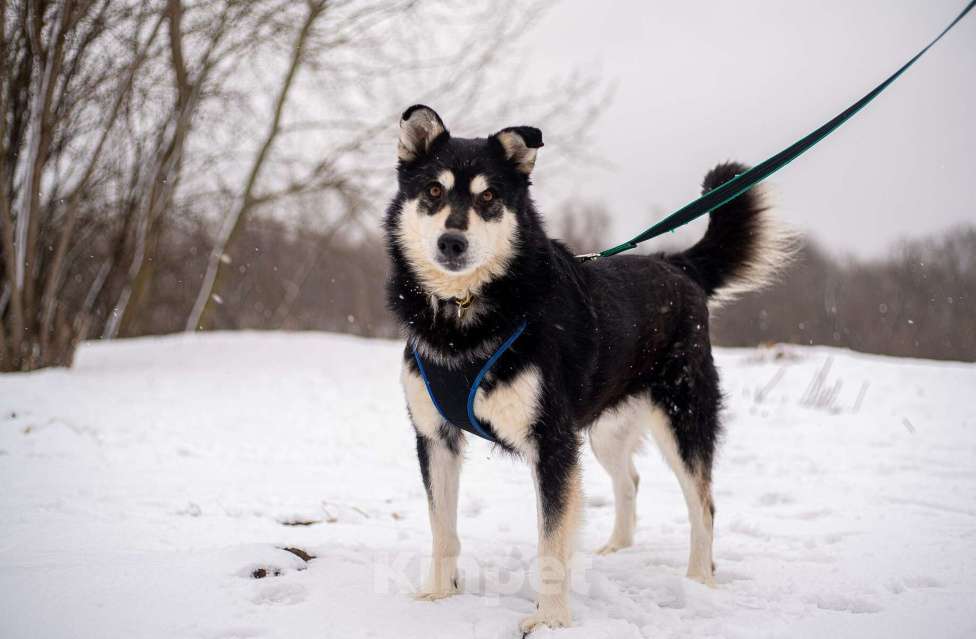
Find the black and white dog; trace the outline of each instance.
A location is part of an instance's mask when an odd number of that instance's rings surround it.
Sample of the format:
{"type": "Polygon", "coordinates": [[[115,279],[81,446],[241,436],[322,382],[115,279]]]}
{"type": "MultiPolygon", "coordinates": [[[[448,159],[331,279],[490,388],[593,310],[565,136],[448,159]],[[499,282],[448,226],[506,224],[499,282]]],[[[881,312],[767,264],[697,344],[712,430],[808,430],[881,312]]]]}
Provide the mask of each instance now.
{"type": "MultiPolygon", "coordinates": [[[[392,266],[387,297],[407,336],[402,378],[428,500],[433,539],[433,564],[419,596],[430,600],[454,595],[458,588],[456,571],[460,545],[456,530],[459,476],[466,436],[434,398],[423,362],[447,372],[457,369],[463,394],[471,382],[460,373],[501,353],[490,370],[470,391],[469,414],[476,427],[531,465],[536,486],[541,576],[537,610],[520,624],[525,633],[539,625],[568,626],[568,566],[581,513],[580,446],[588,432],[593,452],[612,478],[616,512],[613,533],[599,553],[610,553],[633,544],[638,476],[631,458],[648,431],[676,474],[687,503],[692,531],[688,577],[713,584],[711,470],[720,428],[721,396],[709,338],[709,304],[764,284],[791,255],[791,235],[775,227],[755,188],[714,211],[704,238],[682,254],[616,256],[580,264],[563,244],[548,237],[529,194],[530,177],[542,139],[540,130],[523,126],[504,129],[487,138],[454,138],[434,110],[420,105],[407,109],[400,123],[398,189],[384,224],[392,266]]],[[[724,163],[705,176],[704,190],[712,189],[745,169],[724,163]]]]}

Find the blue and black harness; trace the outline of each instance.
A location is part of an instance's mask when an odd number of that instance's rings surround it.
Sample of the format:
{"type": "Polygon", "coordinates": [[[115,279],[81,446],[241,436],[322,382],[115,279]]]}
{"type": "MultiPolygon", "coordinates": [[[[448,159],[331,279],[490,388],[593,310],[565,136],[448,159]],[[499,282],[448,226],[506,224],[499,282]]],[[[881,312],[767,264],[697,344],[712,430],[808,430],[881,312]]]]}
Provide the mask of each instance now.
{"type": "Polygon", "coordinates": [[[466,431],[492,442],[497,442],[489,430],[478,421],[474,413],[474,402],[477,391],[490,370],[526,329],[527,322],[523,320],[515,330],[486,361],[464,361],[460,368],[449,368],[424,357],[416,349],[412,349],[414,358],[431,400],[443,418],[448,422],[466,431]]]}

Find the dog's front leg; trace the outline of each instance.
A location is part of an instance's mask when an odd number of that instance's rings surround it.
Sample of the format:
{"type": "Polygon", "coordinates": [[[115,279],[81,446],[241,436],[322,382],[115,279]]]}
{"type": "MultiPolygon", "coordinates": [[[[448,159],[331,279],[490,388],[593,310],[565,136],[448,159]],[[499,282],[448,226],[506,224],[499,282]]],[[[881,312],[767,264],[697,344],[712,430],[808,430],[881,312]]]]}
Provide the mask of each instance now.
{"type": "Polygon", "coordinates": [[[539,539],[538,567],[539,575],[539,588],[536,612],[522,620],[520,627],[525,634],[539,626],[560,627],[571,625],[571,615],[569,604],[570,567],[581,514],[582,495],[581,476],[578,458],[578,446],[564,442],[540,442],[533,470],[537,496],[539,539]]]}
{"type": "Polygon", "coordinates": [[[463,440],[459,439],[450,442],[440,437],[429,437],[418,433],[417,440],[418,458],[428,499],[429,515],[432,533],[432,561],[428,575],[416,598],[426,600],[435,600],[456,594],[459,590],[457,567],[460,545],[457,533],[457,513],[459,478],[462,455],[460,448],[463,440]]]}

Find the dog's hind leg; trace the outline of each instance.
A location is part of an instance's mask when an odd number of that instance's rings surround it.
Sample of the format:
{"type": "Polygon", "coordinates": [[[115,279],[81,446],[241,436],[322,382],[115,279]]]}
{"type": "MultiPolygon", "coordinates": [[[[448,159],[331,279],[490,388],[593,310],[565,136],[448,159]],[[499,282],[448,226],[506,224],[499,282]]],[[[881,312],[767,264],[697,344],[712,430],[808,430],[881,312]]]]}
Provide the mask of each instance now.
{"type": "Polygon", "coordinates": [[[590,444],[597,460],[611,477],[614,495],[615,518],[613,530],[607,543],[596,552],[602,556],[633,545],[636,522],[636,497],[639,484],[639,476],[633,462],[634,453],[639,448],[644,436],[637,421],[636,407],[630,402],[617,410],[609,412],[598,420],[590,430],[590,444]]]}
{"type": "Polygon", "coordinates": [[[432,558],[428,575],[416,598],[426,600],[436,600],[456,594],[459,590],[457,566],[460,549],[460,543],[457,533],[457,514],[459,479],[462,455],[456,444],[439,437],[431,438],[417,434],[417,453],[428,498],[429,516],[432,534],[432,558]]]}
{"type": "Polygon", "coordinates": [[[572,621],[569,607],[570,565],[582,512],[582,486],[577,444],[570,434],[557,435],[557,437],[539,439],[533,467],[537,499],[539,534],[539,585],[537,609],[533,614],[523,619],[520,625],[523,634],[543,625],[553,628],[568,626],[572,621]]]}
{"type": "Polygon", "coordinates": [[[714,510],[711,492],[711,468],[713,437],[708,437],[706,442],[699,443],[699,450],[686,445],[684,456],[678,442],[676,432],[681,433],[680,429],[692,428],[679,415],[693,416],[686,411],[675,411],[671,417],[656,406],[651,413],[650,430],[664,457],[676,475],[687,506],[691,531],[691,544],[687,577],[714,587],[714,568],[712,556],[714,510]]]}

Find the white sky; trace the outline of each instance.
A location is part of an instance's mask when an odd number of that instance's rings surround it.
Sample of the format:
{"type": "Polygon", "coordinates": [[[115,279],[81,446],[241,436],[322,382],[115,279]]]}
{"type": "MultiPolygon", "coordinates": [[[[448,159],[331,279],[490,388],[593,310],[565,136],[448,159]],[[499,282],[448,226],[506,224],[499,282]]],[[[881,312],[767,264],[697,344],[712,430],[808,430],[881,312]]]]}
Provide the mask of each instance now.
{"type": "MultiPolygon", "coordinates": [[[[780,150],[847,107],[911,57],[954,18],[966,0],[885,1],[879,0],[796,2],[741,0],[734,2],[628,2],[598,3],[568,0],[553,9],[534,32],[526,80],[542,82],[576,68],[599,72],[617,87],[614,100],[593,131],[593,153],[611,161],[611,169],[592,168],[547,188],[544,150],[540,155],[536,195],[544,211],[569,196],[607,203],[614,221],[612,239],[624,241],[655,219],[695,198],[703,173],[717,161],[734,158],[753,165],[780,150]]],[[[976,222],[976,183],[972,157],[976,147],[976,22],[975,13],[961,23],[909,71],[857,117],[772,178],[781,214],[790,224],[810,232],[832,250],[876,257],[900,237],[926,234],[962,222],[976,222]]],[[[690,242],[700,231],[692,229],[678,235],[690,242]]],[[[537,124],[545,133],[546,122],[515,122],[506,124],[537,124]]]]}

